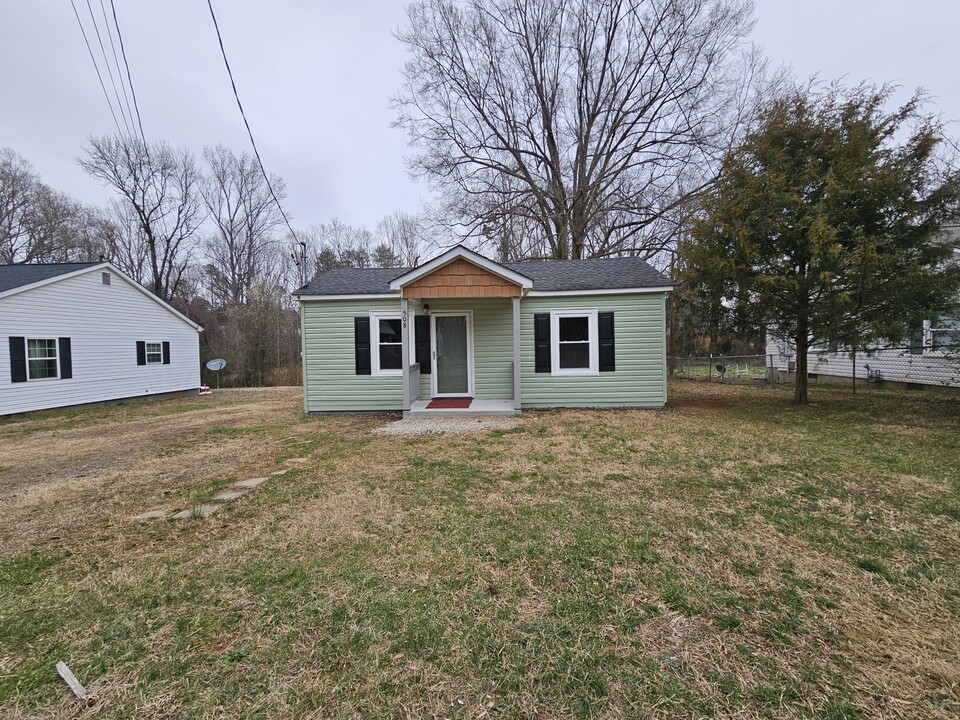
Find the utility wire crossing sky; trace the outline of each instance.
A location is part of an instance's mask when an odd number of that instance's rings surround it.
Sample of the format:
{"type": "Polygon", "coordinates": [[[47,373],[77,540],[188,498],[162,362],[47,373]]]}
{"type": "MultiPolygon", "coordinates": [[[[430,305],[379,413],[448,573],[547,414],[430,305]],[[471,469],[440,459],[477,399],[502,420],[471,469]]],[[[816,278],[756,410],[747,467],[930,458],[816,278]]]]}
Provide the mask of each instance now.
{"type": "MultiPolygon", "coordinates": [[[[167,0],[162,4],[118,0],[73,0],[73,8],[65,3],[6,3],[0,25],[0,95],[5,101],[0,118],[0,144],[28,158],[46,183],[87,203],[104,205],[113,195],[84,173],[77,163],[89,136],[122,132],[187,148],[198,156],[204,147],[221,143],[236,151],[250,150],[252,144],[228,80],[207,4],[200,0],[167,0]],[[99,57],[100,79],[90,58],[99,57]],[[86,39],[76,24],[83,17],[86,39]],[[90,18],[97,18],[99,39],[90,18]]],[[[429,195],[428,189],[405,172],[406,135],[393,127],[389,99],[399,91],[405,52],[392,33],[405,22],[404,3],[384,0],[332,0],[325,3],[232,1],[218,5],[216,18],[229,52],[230,66],[266,172],[284,178],[289,193],[283,207],[294,229],[338,217],[349,223],[374,226],[381,217],[397,209],[416,212],[429,195]]],[[[902,86],[895,100],[902,103],[921,85],[931,94],[930,110],[943,114],[950,135],[960,136],[960,99],[955,74],[955,33],[960,24],[960,3],[944,0],[847,0],[811,0],[801,3],[758,0],[752,41],[760,45],[774,66],[789,65],[798,78],[841,79],[848,84],[893,82],[902,86]]]]}

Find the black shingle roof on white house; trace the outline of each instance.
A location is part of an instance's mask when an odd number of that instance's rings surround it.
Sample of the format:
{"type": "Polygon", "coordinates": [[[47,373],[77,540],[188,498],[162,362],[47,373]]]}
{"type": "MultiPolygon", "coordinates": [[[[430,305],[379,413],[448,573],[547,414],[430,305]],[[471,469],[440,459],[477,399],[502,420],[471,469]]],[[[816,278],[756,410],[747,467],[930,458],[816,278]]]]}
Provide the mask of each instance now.
{"type": "Polygon", "coordinates": [[[78,271],[103,263],[99,262],[87,262],[84,263],[17,264],[0,265],[0,293],[78,271]]]}
{"type": "MultiPolygon", "coordinates": [[[[532,280],[532,290],[542,292],[576,292],[580,291],[652,288],[668,288],[673,285],[672,281],[639,257],[577,260],[537,260],[503,264],[505,267],[532,280]]],[[[390,288],[391,281],[409,272],[412,268],[341,268],[328,271],[316,277],[293,294],[305,296],[391,294],[396,292],[390,288]]]]}

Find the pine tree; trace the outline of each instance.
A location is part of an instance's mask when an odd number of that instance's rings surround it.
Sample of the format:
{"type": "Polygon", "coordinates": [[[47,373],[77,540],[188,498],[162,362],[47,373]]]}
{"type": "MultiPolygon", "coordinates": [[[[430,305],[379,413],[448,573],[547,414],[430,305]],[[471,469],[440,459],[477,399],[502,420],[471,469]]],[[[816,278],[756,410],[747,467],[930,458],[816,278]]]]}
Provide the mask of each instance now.
{"type": "Polygon", "coordinates": [[[687,282],[708,306],[721,304],[734,315],[793,341],[797,352],[794,403],[807,403],[807,351],[811,344],[826,340],[841,342],[855,350],[881,338],[898,342],[917,321],[933,316],[949,304],[960,287],[960,268],[950,262],[951,248],[940,240],[942,224],[956,213],[960,194],[960,176],[942,150],[947,146],[940,121],[922,113],[923,98],[919,95],[892,112],[886,110],[893,88],[861,86],[848,91],[836,85],[825,90],[795,89],[772,100],[761,110],[756,128],[726,159],[719,182],[702,197],[701,212],[691,227],[691,239],[684,262],[687,282]]]}

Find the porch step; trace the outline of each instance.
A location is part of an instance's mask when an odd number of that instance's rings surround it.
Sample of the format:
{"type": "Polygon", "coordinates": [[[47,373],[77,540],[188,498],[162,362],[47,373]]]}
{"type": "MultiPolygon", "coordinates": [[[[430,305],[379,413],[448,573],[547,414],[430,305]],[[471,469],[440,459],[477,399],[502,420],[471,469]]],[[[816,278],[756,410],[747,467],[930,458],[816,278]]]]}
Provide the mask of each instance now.
{"type": "Polygon", "coordinates": [[[403,413],[403,418],[455,417],[480,417],[485,416],[492,417],[515,416],[520,414],[520,410],[514,409],[512,400],[492,400],[474,399],[469,408],[451,408],[427,409],[429,400],[419,400],[412,403],[411,409],[403,413]]]}

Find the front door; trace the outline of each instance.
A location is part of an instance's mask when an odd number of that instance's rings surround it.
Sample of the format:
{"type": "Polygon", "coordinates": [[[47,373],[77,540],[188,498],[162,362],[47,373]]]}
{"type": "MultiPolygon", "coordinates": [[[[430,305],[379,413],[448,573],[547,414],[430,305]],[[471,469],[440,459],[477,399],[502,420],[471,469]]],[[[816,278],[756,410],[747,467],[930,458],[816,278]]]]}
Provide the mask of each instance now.
{"type": "Polygon", "coordinates": [[[432,395],[438,397],[473,396],[472,359],[472,327],[470,314],[464,313],[435,313],[431,315],[432,330],[431,334],[432,354],[434,362],[432,377],[432,395]]]}

